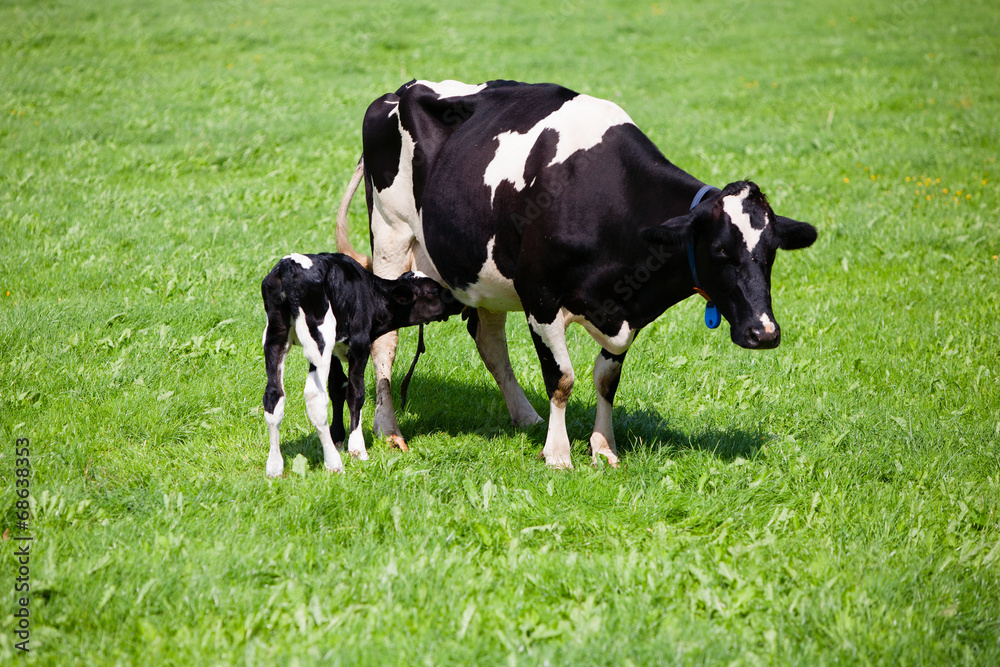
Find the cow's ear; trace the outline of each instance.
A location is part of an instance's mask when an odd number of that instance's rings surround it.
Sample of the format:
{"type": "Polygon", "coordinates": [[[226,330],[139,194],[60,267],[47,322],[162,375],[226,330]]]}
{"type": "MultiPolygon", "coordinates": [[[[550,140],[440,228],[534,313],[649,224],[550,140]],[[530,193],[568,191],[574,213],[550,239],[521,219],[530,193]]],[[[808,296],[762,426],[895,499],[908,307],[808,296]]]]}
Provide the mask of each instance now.
{"type": "Polygon", "coordinates": [[[660,224],[642,231],[639,236],[648,244],[680,245],[685,243],[691,238],[692,224],[697,215],[696,210],[687,214],[670,219],[660,224]]]}
{"type": "Polygon", "coordinates": [[[415,293],[410,285],[404,282],[400,282],[393,286],[390,291],[390,296],[397,304],[404,305],[413,304],[416,299],[415,293]]]}
{"type": "Polygon", "coordinates": [[[794,250],[809,247],[814,243],[817,237],[817,229],[809,223],[797,221],[783,216],[775,216],[774,222],[780,248],[787,250],[794,250]]]}

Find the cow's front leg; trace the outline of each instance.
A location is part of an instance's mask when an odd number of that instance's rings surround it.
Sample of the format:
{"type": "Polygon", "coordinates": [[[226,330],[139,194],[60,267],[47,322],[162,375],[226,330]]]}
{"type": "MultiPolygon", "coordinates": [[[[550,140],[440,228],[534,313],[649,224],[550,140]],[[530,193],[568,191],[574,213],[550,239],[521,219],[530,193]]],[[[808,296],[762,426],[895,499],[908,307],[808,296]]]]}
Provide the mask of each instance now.
{"type": "Polygon", "coordinates": [[[361,426],[362,409],[365,396],[364,375],[368,353],[367,349],[356,350],[355,348],[361,346],[352,346],[349,353],[348,372],[347,401],[349,416],[348,452],[360,461],[369,459],[361,426]]]}
{"type": "Polygon", "coordinates": [[[590,440],[590,448],[593,464],[598,465],[599,457],[603,455],[611,466],[617,467],[619,462],[612,422],[612,406],[619,382],[625,353],[618,355],[602,350],[595,361],[593,376],[597,397],[596,416],[594,430],[590,440]]]}
{"type": "Polygon", "coordinates": [[[533,340],[540,362],[547,393],[550,400],[550,411],[545,445],[542,451],[546,464],[554,468],[572,468],[570,444],[565,422],[565,409],[574,384],[574,374],[565,339],[566,322],[559,313],[551,323],[539,323],[532,314],[527,317],[533,340]]]}
{"type": "Polygon", "coordinates": [[[478,323],[474,338],[481,358],[499,386],[509,411],[512,422],[516,428],[541,423],[542,420],[527,399],[513,372],[508,351],[505,330],[506,313],[490,311],[482,308],[477,308],[478,323]]]}

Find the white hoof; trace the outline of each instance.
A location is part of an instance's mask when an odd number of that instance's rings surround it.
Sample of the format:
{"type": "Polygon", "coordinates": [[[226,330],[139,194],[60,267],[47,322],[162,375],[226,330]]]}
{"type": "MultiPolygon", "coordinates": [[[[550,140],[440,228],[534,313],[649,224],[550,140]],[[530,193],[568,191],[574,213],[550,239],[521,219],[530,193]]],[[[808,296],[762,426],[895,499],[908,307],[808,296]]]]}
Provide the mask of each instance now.
{"type": "Polygon", "coordinates": [[[283,457],[279,456],[269,456],[266,465],[266,476],[272,478],[282,477],[284,465],[283,457]]]}
{"type": "Polygon", "coordinates": [[[546,465],[551,468],[556,469],[574,469],[569,454],[564,455],[546,455],[545,457],[546,465]]]}
{"type": "Polygon", "coordinates": [[[369,460],[369,456],[366,447],[363,435],[359,427],[350,434],[348,441],[348,453],[355,459],[363,461],[369,460]]]}
{"type": "Polygon", "coordinates": [[[590,443],[592,459],[592,463],[595,467],[599,465],[600,461],[600,456],[604,456],[611,467],[617,468],[619,464],[619,459],[613,447],[602,434],[594,432],[591,437],[590,443]]]}

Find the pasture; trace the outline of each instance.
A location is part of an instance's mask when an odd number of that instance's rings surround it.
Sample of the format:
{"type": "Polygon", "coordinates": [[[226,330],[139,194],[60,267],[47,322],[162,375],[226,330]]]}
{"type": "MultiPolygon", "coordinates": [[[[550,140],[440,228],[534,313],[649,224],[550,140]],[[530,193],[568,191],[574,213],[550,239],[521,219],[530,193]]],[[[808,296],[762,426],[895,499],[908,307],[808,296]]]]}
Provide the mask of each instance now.
{"type": "MultiPolygon", "coordinates": [[[[41,664],[997,664],[1000,660],[1000,153],[1000,13],[993,2],[821,3],[523,2],[165,2],[5,0],[0,4],[0,525],[1,660],[41,664]],[[412,451],[402,454],[371,440],[372,367],[364,416],[371,460],[329,476],[301,397],[306,363],[294,349],[286,372],[287,406],[282,432],[287,477],[267,481],[259,282],[282,254],[334,250],[334,213],[360,153],[360,121],[369,101],[412,78],[551,81],[619,103],[674,163],[717,186],[746,176],[761,184],[777,212],[816,224],[820,240],[810,249],[780,254],[773,276],[774,311],[784,333],[778,349],[754,353],[703,327],[701,298],[689,298],[642,332],[626,361],[614,414],[622,468],[591,468],[586,451],[596,404],[590,374],[597,347],[578,326],[568,332],[578,382],[566,412],[576,470],[551,471],[538,458],[546,428],[512,429],[503,401],[458,318],[431,326],[400,423],[412,451]],[[16,539],[30,533],[30,654],[17,650],[16,539]],[[26,528],[17,519],[15,442],[30,441],[32,512],[26,528]]],[[[547,415],[544,385],[522,316],[512,313],[507,326],[515,371],[535,409],[547,415]]],[[[367,249],[366,213],[359,197],[351,210],[351,238],[367,249]]],[[[416,331],[404,331],[394,377],[397,388],[416,345],[416,331]]]]}

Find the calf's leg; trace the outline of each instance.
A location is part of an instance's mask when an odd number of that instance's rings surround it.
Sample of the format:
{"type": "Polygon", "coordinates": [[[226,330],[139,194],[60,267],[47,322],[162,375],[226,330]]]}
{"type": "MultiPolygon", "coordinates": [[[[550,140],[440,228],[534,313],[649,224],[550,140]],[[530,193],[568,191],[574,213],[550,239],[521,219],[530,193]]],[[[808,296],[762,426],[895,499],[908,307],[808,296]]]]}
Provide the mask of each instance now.
{"type": "Polygon", "coordinates": [[[296,333],[310,366],[304,390],[307,415],[316,429],[323,448],[325,468],[333,472],[344,472],[344,466],[339,453],[332,439],[328,419],[328,397],[327,386],[335,337],[335,321],[329,310],[323,320],[317,324],[318,338],[313,337],[304,314],[300,313],[295,322],[296,333]]]}
{"type": "Polygon", "coordinates": [[[264,418],[268,428],[270,447],[265,470],[268,477],[280,477],[283,473],[284,460],[280,449],[279,429],[283,418],[285,402],[285,394],[283,386],[283,376],[285,361],[290,346],[288,322],[284,321],[279,312],[268,313],[268,323],[263,334],[263,344],[267,377],[267,382],[263,398],[264,418]]]}
{"type": "Polygon", "coordinates": [[[345,433],[343,421],[343,410],[347,387],[347,379],[344,373],[341,360],[335,356],[331,361],[328,383],[328,391],[331,401],[333,418],[330,425],[330,432],[333,442],[339,446],[343,444],[345,437],[345,433]]]}
{"type": "Polygon", "coordinates": [[[365,395],[364,376],[368,353],[368,349],[355,350],[353,344],[349,353],[347,391],[347,400],[349,415],[349,427],[348,450],[350,454],[360,460],[368,460],[369,456],[367,452],[361,425],[362,411],[365,395]]]}

